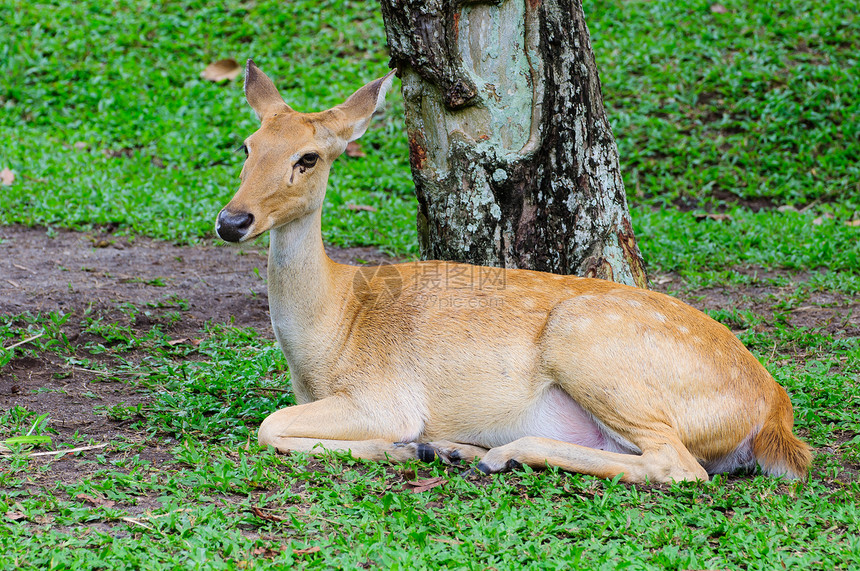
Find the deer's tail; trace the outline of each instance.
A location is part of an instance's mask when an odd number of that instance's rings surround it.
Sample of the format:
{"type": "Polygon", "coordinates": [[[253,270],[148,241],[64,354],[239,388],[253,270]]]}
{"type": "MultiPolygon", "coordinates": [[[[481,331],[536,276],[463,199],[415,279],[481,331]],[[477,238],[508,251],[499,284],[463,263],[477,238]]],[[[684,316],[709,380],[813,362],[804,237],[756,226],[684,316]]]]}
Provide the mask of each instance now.
{"type": "Polygon", "coordinates": [[[794,420],[793,411],[790,399],[784,389],[778,386],[775,391],[775,401],[765,420],[764,424],[753,440],[753,451],[757,461],[765,474],[772,476],[781,476],[798,479],[806,479],[812,458],[810,446],[796,437],[792,432],[794,420]]]}

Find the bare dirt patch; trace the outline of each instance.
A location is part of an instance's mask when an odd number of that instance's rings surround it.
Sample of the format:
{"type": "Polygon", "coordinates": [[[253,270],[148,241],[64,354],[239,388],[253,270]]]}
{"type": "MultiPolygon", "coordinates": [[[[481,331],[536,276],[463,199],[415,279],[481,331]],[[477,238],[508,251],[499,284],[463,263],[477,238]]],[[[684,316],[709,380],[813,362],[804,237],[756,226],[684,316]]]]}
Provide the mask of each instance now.
{"type": "MultiPolygon", "coordinates": [[[[126,237],[109,234],[56,231],[12,226],[0,228],[0,313],[15,314],[25,312],[72,311],[116,305],[126,302],[140,306],[174,298],[187,299],[191,308],[182,318],[194,325],[210,320],[227,321],[231,319],[248,326],[266,327],[269,319],[265,285],[266,251],[255,245],[245,247],[181,246],[139,238],[130,241],[126,237]]],[[[392,260],[371,247],[370,248],[329,249],[329,256],[342,263],[380,262],[392,260]]]]}

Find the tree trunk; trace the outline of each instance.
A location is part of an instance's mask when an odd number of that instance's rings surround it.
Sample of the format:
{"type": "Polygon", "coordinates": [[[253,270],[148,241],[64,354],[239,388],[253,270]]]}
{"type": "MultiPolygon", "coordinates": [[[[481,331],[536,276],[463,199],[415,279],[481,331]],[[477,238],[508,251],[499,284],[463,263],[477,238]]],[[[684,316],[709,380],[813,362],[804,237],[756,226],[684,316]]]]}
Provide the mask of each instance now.
{"type": "Polygon", "coordinates": [[[412,169],[419,204],[418,227],[423,258],[453,260],[510,268],[522,268],[595,277],[647,287],[643,262],[632,230],[619,165],[617,149],[604,111],[597,70],[580,0],[381,0],[391,57],[402,81],[412,169]]]}

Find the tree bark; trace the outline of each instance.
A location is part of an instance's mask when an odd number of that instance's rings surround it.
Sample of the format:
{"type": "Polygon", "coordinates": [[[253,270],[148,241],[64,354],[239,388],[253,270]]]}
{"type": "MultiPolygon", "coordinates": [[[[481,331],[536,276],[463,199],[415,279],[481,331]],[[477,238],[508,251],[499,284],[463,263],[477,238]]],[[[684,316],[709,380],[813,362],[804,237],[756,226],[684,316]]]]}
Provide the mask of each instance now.
{"type": "Polygon", "coordinates": [[[419,204],[418,227],[423,258],[452,260],[510,268],[522,268],[595,277],[648,287],[643,262],[632,230],[615,142],[604,111],[598,75],[580,0],[380,0],[393,64],[399,69],[405,103],[411,165],[419,204]]]}

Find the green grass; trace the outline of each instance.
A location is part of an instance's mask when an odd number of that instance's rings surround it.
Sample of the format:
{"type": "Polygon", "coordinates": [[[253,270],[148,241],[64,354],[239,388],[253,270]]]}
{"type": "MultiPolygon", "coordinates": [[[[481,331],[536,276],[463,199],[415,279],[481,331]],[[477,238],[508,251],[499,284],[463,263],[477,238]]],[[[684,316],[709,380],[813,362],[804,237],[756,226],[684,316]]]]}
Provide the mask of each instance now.
{"type": "MultiPolygon", "coordinates": [[[[0,2],[0,13],[7,31],[0,42],[4,73],[0,85],[0,164],[17,172],[17,182],[0,196],[0,222],[85,228],[117,225],[121,231],[179,241],[195,241],[213,236],[214,216],[236,191],[243,155],[234,150],[259,126],[243,97],[241,78],[221,86],[199,78],[205,65],[222,57],[254,58],[277,81],[283,96],[297,110],[314,111],[337,105],[357,88],[388,71],[378,8],[373,3],[353,1],[312,2],[257,2],[252,10],[235,1],[213,5],[200,2],[56,3],[51,6],[0,2]]],[[[389,113],[361,140],[368,159],[341,159],[335,168],[326,215],[327,240],[337,244],[373,244],[393,253],[415,252],[414,201],[402,124],[402,101],[397,93],[390,98],[389,113]],[[348,202],[376,206],[377,213],[349,211],[348,202]]]]}
{"type": "Polygon", "coordinates": [[[830,289],[856,295],[860,290],[860,228],[845,225],[845,218],[834,217],[815,222],[821,214],[792,212],[781,213],[765,210],[757,212],[735,206],[727,211],[730,220],[699,219],[691,212],[682,212],[674,209],[654,210],[648,207],[633,209],[632,214],[637,222],[637,234],[642,243],[646,262],[652,275],[657,272],[677,272],[698,286],[725,283],[735,267],[753,267],[765,269],[782,269],[798,272],[806,270],[821,270],[821,275],[814,277],[817,287],[826,286],[830,289]]]}
{"type": "MultiPolygon", "coordinates": [[[[633,486],[550,470],[543,472],[524,471],[490,477],[462,478],[459,470],[414,462],[398,466],[355,460],[341,453],[314,460],[303,454],[281,456],[253,444],[253,433],[268,411],[293,403],[284,359],[277,349],[254,331],[228,326],[209,326],[199,346],[170,345],[160,326],[136,334],[145,350],[114,330],[111,337],[74,346],[74,355],[103,355],[105,346],[119,364],[130,355],[143,353],[141,361],[107,368],[118,377],[134,372],[137,388],[149,390],[154,398],[143,407],[116,407],[109,412],[145,438],[114,439],[105,450],[80,454],[74,459],[83,475],[74,481],[33,484],[39,473],[50,480],[50,463],[28,460],[21,452],[3,457],[0,472],[0,518],[5,517],[0,566],[26,569],[155,568],[273,568],[294,564],[332,568],[371,564],[387,568],[541,568],[546,567],[660,569],[718,568],[771,569],[775,560],[789,568],[851,568],[859,555],[860,481],[840,475],[844,463],[860,459],[860,437],[834,446],[837,435],[860,434],[860,420],[855,413],[859,399],[860,347],[857,338],[845,341],[782,326],[764,334],[748,330],[741,338],[764,358],[775,342],[777,356],[803,347],[804,362],[781,359],[766,366],[792,394],[798,428],[815,447],[831,446],[831,453],[818,455],[809,483],[791,483],[761,476],[720,477],[705,485],[633,486]],[[408,480],[442,477],[442,485],[422,493],[409,492],[408,480]],[[150,457],[155,446],[163,451],[157,459],[150,457]]],[[[1,417],[0,437],[51,431],[50,423],[38,424],[35,412],[18,407],[1,417]]],[[[55,315],[7,317],[0,327],[2,345],[58,321],[55,315]]],[[[16,355],[70,355],[66,345],[50,342],[63,337],[56,329],[40,346],[15,348],[16,355]]],[[[760,322],[753,313],[714,315],[733,326],[760,322]]],[[[83,439],[55,444],[61,449],[91,443],[83,439]]],[[[84,317],[80,325],[91,330],[93,321],[84,317]]]]}
{"type": "MultiPolygon", "coordinates": [[[[392,569],[437,568],[538,568],[563,566],[583,569],[650,568],[670,569],[723,568],[769,569],[777,558],[789,568],[849,568],[860,552],[856,534],[819,534],[809,530],[857,525],[856,489],[828,490],[816,484],[787,489],[772,481],[758,480],[739,492],[719,483],[705,487],[678,485],[659,492],[551,472],[498,477],[481,486],[456,477],[430,492],[415,494],[400,491],[401,481],[384,467],[362,465],[345,458],[330,458],[310,472],[300,461],[216,448],[208,451],[208,470],[174,467],[164,481],[188,491],[152,517],[123,522],[123,508],[85,506],[83,501],[68,501],[65,496],[113,497],[118,505],[130,503],[156,486],[139,487],[153,469],[142,462],[132,466],[132,475],[106,467],[97,476],[113,483],[101,489],[92,483],[61,487],[48,512],[24,498],[16,506],[33,519],[51,517],[57,527],[72,526],[79,530],[73,537],[49,528],[42,536],[47,543],[65,543],[61,552],[33,552],[18,560],[42,568],[92,568],[131,569],[151,566],[156,561],[174,561],[185,568],[281,568],[285,565],[338,568],[372,565],[392,569]],[[114,534],[134,536],[133,541],[98,531],[87,519],[117,523],[114,534]],[[198,508],[185,506],[210,503],[217,497],[218,507],[198,508]],[[313,507],[305,511],[290,507],[297,500],[313,507]],[[271,521],[251,511],[256,507],[271,521]],[[288,491],[298,483],[302,492],[288,491]],[[317,553],[301,553],[316,546],[317,553]],[[247,537],[250,529],[260,538],[247,537]]],[[[11,536],[25,545],[29,539],[17,524],[11,536]]],[[[434,467],[429,474],[447,477],[443,470],[434,467]]]]}
{"type": "MultiPolygon", "coordinates": [[[[91,394],[93,411],[132,429],[101,448],[72,455],[80,475],[73,481],[52,479],[53,462],[27,457],[49,437],[55,450],[95,444],[85,434],[62,439],[45,411],[16,407],[0,413],[0,442],[12,451],[0,457],[0,568],[47,569],[351,567],[417,568],[764,569],[853,568],[859,559],[860,341],[856,331],[790,326],[791,314],[815,293],[846,297],[860,294],[860,228],[844,225],[860,212],[860,20],[846,3],[802,0],[760,3],[723,2],[729,13],[711,13],[711,2],[591,1],[585,7],[637,233],[651,273],[680,273],[683,292],[766,284],[784,293],[765,310],[725,307],[710,313],[735,330],[792,396],[798,429],[818,451],[810,482],[797,484],[756,476],[720,478],[706,485],[631,486],[548,470],[467,480],[439,465],[387,466],[333,454],[317,461],[301,454],[284,457],[256,447],[253,435],[265,414],[293,402],[284,358],[270,340],[240,327],[209,325],[199,346],[172,345],[167,326],[182,319],[183,299],[145,308],[122,306],[126,322],[95,314],[73,318],[90,341],[69,341],[67,314],[0,316],[0,347],[38,337],[0,355],[0,376],[14,358],[53,362],[60,375],[77,366],[149,394],[146,404],[104,403],[91,394]],[[125,323],[140,311],[160,316],[160,324],[143,331],[125,323]],[[444,485],[414,494],[405,483],[416,478],[443,477],[444,485]],[[730,220],[701,219],[695,215],[725,207],[730,220]],[[769,207],[754,213],[743,201],[769,207]]],[[[376,2],[93,2],[20,3],[0,0],[0,167],[15,171],[15,184],[0,189],[0,222],[82,229],[105,227],[129,235],[183,242],[211,241],[214,216],[235,191],[243,157],[234,150],[257,127],[237,80],[219,86],[200,79],[199,72],[213,59],[254,57],[296,109],[310,111],[332,106],[388,69],[384,35],[376,2]]],[[[323,222],[327,241],[339,245],[371,245],[406,257],[417,252],[412,191],[400,95],[394,89],[386,112],[361,140],[366,158],[340,158],[334,168],[323,222]],[[372,205],[377,212],[349,211],[349,203],[372,205]]]]}
{"type": "Polygon", "coordinates": [[[712,2],[634,2],[594,1],[585,5],[604,90],[625,171],[625,182],[634,195],[664,200],[686,197],[701,199],[727,193],[746,198],[771,198],[777,203],[806,204],[813,201],[837,201],[853,196],[855,209],[860,191],[860,166],[858,162],[860,103],[855,95],[860,89],[860,22],[856,12],[840,1],[810,2],[793,0],[752,3],[724,2],[729,13],[711,13],[712,2]]]}
{"type": "MultiPolygon", "coordinates": [[[[5,72],[0,80],[0,167],[14,169],[18,180],[0,196],[0,223],[52,225],[83,229],[98,226],[118,227],[121,232],[186,242],[212,238],[213,217],[235,192],[242,156],[233,150],[257,125],[242,96],[240,79],[220,86],[200,79],[200,70],[215,58],[252,56],[275,79],[289,103],[301,111],[319,110],[339,103],[355,89],[388,70],[380,13],[374,2],[332,1],[324,2],[260,2],[251,7],[235,1],[215,6],[197,2],[139,3],[58,2],[54,5],[1,3],[0,10],[9,31],[0,42],[5,72]]],[[[644,253],[653,271],[698,264],[700,242],[672,230],[679,220],[689,228],[692,216],[675,212],[672,204],[715,206],[741,198],[812,207],[805,212],[812,220],[827,210],[836,221],[817,230],[813,240],[850,245],[856,258],[859,229],[841,226],[860,211],[860,104],[855,94],[860,91],[860,20],[840,2],[725,3],[728,14],[712,14],[709,2],[660,2],[590,2],[585,5],[609,114],[619,146],[625,183],[632,201],[644,206],[633,215],[644,253]],[[663,240],[674,241],[668,255],[663,240]]],[[[389,111],[362,139],[367,158],[340,159],[334,168],[324,220],[326,239],[335,245],[372,245],[403,256],[416,254],[415,205],[408,165],[401,98],[396,89],[389,97],[389,111]],[[373,205],[377,212],[350,211],[349,203],[373,205]]],[[[756,217],[736,211],[732,228],[704,225],[715,242],[737,232],[756,232],[764,217],[770,229],[796,225],[795,214],[769,211],[756,217]]],[[[770,242],[724,251],[717,270],[770,257],[770,242]]],[[[794,256],[765,263],[795,268],[794,256]]],[[[816,265],[832,265],[827,252],[816,265]]],[[[791,242],[806,246],[809,235],[791,242]]]]}

